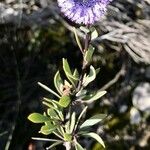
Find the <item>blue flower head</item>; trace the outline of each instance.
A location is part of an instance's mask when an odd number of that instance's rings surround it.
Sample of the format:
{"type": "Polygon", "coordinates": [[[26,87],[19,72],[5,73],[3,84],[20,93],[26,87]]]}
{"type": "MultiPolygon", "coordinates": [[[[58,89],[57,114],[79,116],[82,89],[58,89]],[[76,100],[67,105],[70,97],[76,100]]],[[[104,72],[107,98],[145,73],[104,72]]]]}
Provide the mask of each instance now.
{"type": "Polygon", "coordinates": [[[74,22],[79,24],[83,24],[88,25],[92,24],[96,21],[100,20],[100,19],[104,14],[106,10],[107,5],[113,0],[57,0],[58,2],[58,4],[61,9],[61,10],[64,14],[64,15],[74,22]]]}

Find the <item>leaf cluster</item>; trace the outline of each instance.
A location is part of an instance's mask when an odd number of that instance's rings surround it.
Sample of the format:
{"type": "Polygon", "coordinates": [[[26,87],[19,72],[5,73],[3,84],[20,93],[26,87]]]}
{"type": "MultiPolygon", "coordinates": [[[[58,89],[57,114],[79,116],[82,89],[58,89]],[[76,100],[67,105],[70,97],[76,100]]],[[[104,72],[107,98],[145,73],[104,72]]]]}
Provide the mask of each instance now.
{"type": "MultiPolygon", "coordinates": [[[[43,114],[37,113],[33,113],[28,116],[28,119],[34,123],[38,123],[42,124],[41,128],[39,133],[46,135],[52,134],[56,135],[58,139],[47,139],[54,143],[47,149],[50,149],[60,144],[66,145],[64,143],[68,142],[77,150],[85,150],[79,143],[79,137],[83,136],[84,137],[90,137],[94,139],[98,142],[104,147],[105,147],[104,143],[100,136],[96,133],[90,132],[90,128],[101,121],[107,116],[104,114],[99,114],[95,115],[88,119],[83,122],[82,123],[81,119],[85,114],[87,110],[89,104],[101,98],[107,91],[100,91],[94,92],[96,91],[89,92],[86,88],[91,82],[95,80],[96,76],[100,69],[95,69],[91,64],[90,67],[89,72],[83,74],[82,79],[77,69],[71,70],[70,66],[67,60],[63,58],[62,62],[63,64],[63,70],[66,76],[63,80],[59,71],[57,71],[54,77],[54,83],[57,93],[45,85],[39,82],[38,84],[47,91],[54,95],[57,98],[53,99],[44,97],[43,100],[43,104],[48,108],[43,114]],[[84,107],[81,112],[77,112],[76,110],[72,109],[73,106],[77,108],[79,104],[83,105],[84,107]]],[[[94,48],[90,45],[84,56],[84,61],[88,63],[91,61],[94,52],[94,48]]],[[[94,39],[98,33],[94,30],[92,35],[94,39]]],[[[41,138],[37,138],[38,140],[42,140],[41,138]]]]}

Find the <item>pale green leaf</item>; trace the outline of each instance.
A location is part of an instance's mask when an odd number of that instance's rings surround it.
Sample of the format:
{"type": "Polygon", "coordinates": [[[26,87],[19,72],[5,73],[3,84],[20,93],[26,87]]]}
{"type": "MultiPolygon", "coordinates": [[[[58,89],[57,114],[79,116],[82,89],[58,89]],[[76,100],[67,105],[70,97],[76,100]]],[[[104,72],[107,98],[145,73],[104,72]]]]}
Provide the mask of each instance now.
{"type": "Polygon", "coordinates": [[[79,38],[75,27],[74,29],[74,33],[77,44],[81,51],[82,51],[82,46],[79,38]]]}
{"type": "MultiPolygon", "coordinates": [[[[52,104],[55,109],[58,109],[58,104],[55,103],[55,100],[44,97],[43,100],[49,103],[52,104]]],[[[49,106],[51,109],[51,105],[49,106]]]]}
{"type": "Polygon", "coordinates": [[[98,142],[105,148],[105,145],[102,139],[98,134],[91,132],[92,133],[82,134],[85,136],[90,137],[94,139],[98,142]]]}
{"type": "Polygon", "coordinates": [[[75,150],[85,150],[76,140],[75,145],[75,150]]]}
{"type": "Polygon", "coordinates": [[[75,69],[73,75],[74,77],[78,79],[79,77],[79,73],[77,69],[75,69]]]}
{"type": "Polygon", "coordinates": [[[67,121],[65,125],[65,129],[66,133],[70,134],[70,121],[67,121]]]}
{"type": "Polygon", "coordinates": [[[96,72],[95,68],[91,65],[90,67],[90,71],[89,75],[87,75],[84,79],[83,84],[84,88],[86,86],[96,78],[96,72]]]}
{"type": "Polygon", "coordinates": [[[86,52],[84,57],[85,61],[90,62],[92,61],[92,58],[94,51],[95,48],[91,45],[89,45],[89,47],[87,51],[86,52]]]}
{"type": "Polygon", "coordinates": [[[53,125],[49,123],[50,124],[42,126],[39,132],[40,133],[45,134],[43,135],[48,135],[52,133],[56,128],[56,125],[53,125]]]}
{"type": "Polygon", "coordinates": [[[57,108],[54,107],[54,106],[47,102],[43,101],[42,103],[52,109],[56,110],[57,108]]]}
{"type": "Polygon", "coordinates": [[[70,125],[70,133],[72,133],[74,129],[76,120],[76,113],[74,111],[71,116],[70,125]]]}
{"type": "Polygon", "coordinates": [[[97,38],[98,37],[98,33],[96,29],[94,29],[94,30],[91,34],[91,40],[93,40],[97,38]]]}
{"type": "Polygon", "coordinates": [[[64,119],[62,112],[62,106],[61,108],[58,101],[57,103],[57,101],[46,98],[43,98],[44,102],[42,103],[44,104],[50,108],[55,110],[57,113],[60,119],[63,121],[64,119]],[[45,101],[46,101],[46,102],[45,103],[45,101]]]}
{"type": "Polygon", "coordinates": [[[84,114],[85,114],[88,107],[87,105],[82,111],[79,116],[76,122],[76,124],[74,130],[76,130],[78,126],[80,120],[84,114]]]}
{"type": "Polygon", "coordinates": [[[56,139],[43,138],[36,137],[32,137],[33,140],[43,141],[50,142],[54,142],[61,141],[56,139]]]}
{"type": "Polygon", "coordinates": [[[107,93],[106,91],[98,91],[96,94],[91,96],[91,98],[88,98],[90,99],[83,101],[86,103],[91,103],[97,100],[107,93]]]}
{"type": "Polygon", "coordinates": [[[96,75],[100,72],[100,68],[97,68],[96,71],[96,75]]]}
{"type": "Polygon", "coordinates": [[[38,83],[39,87],[40,86],[49,92],[53,94],[59,98],[61,97],[55,92],[45,85],[39,82],[38,83]]]}
{"type": "Polygon", "coordinates": [[[78,98],[82,99],[86,96],[87,92],[87,90],[85,90],[81,89],[76,95],[76,97],[80,97],[78,98]]]}
{"type": "Polygon", "coordinates": [[[66,133],[65,132],[63,126],[58,126],[57,129],[62,136],[66,133]]]}
{"type": "Polygon", "coordinates": [[[54,83],[55,87],[60,94],[62,95],[62,92],[63,82],[60,76],[60,73],[61,72],[57,71],[54,77],[54,83]]]}
{"type": "Polygon", "coordinates": [[[50,118],[39,113],[33,113],[29,115],[28,118],[28,119],[34,123],[42,123],[48,121],[50,121],[50,118]]]}
{"type": "Polygon", "coordinates": [[[96,115],[95,115],[92,117],[86,120],[80,127],[80,129],[87,127],[93,126],[94,125],[98,123],[104,119],[107,115],[105,114],[98,114],[96,115]]]}
{"type": "Polygon", "coordinates": [[[66,59],[63,58],[63,68],[66,75],[66,77],[67,77],[74,87],[75,87],[76,81],[79,79],[77,78],[75,76],[74,77],[71,71],[70,67],[66,59]]]}
{"type": "Polygon", "coordinates": [[[52,118],[59,120],[60,119],[58,115],[54,109],[47,109],[47,114],[52,118]]]}
{"type": "Polygon", "coordinates": [[[47,149],[45,150],[50,150],[58,145],[59,145],[63,143],[62,141],[58,141],[54,143],[50,146],[45,148],[47,149]]]}
{"type": "Polygon", "coordinates": [[[82,26],[81,25],[80,30],[87,34],[88,33],[91,31],[87,28],[88,27],[82,26]]]}
{"type": "Polygon", "coordinates": [[[59,101],[59,105],[65,108],[69,106],[67,105],[69,105],[71,101],[70,96],[64,95],[66,96],[61,97],[59,101]]]}

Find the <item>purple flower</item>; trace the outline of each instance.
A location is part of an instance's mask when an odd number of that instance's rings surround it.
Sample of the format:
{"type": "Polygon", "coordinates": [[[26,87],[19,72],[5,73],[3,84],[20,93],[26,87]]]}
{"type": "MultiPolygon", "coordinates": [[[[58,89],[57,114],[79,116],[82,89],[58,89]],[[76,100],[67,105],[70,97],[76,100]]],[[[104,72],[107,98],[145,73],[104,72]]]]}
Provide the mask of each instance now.
{"type": "Polygon", "coordinates": [[[65,16],[76,23],[81,24],[90,25],[88,24],[93,24],[94,22],[99,20],[104,14],[106,10],[107,5],[113,0],[57,0],[58,2],[58,4],[65,16]]]}

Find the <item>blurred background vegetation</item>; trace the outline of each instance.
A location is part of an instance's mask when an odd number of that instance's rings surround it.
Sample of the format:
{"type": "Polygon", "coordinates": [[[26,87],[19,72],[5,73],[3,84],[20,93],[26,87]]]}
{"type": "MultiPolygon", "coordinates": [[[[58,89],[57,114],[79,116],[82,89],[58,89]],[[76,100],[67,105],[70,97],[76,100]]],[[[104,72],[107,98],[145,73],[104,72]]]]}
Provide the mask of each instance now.
{"type": "MultiPolygon", "coordinates": [[[[27,120],[27,116],[32,112],[41,112],[45,109],[42,105],[41,100],[43,96],[51,97],[51,95],[38,87],[37,82],[39,81],[53,89],[53,77],[57,70],[62,69],[62,65],[61,61],[62,57],[67,58],[73,68],[76,66],[80,70],[82,56],[75,42],[73,32],[73,26],[79,27],[62,16],[55,0],[1,0],[0,3],[0,150],[42,150],[45,146],[51,144],[40,142],[32,141],[31,137],[36,136],[43,137],[37,133],[39,126],[33,124],[27,120]]],[[[99,22],[95,24],[100,36],[92,42],[96,47],[96,51],[92,62],[93,66],[102,68],[96,80],[88,89],[104,89],[109,92],[101,100],[90,107],[89,115],[100,112],[108,114],[108,118],[95,128],[105,141],[108,150],[150,150],[150,58],[150,0],[114,0],[109,7],[106,16],[99,22]]],[[[100,150],[101,146],[87,139],[85,141],[88,150],[100,150]]],[[[78,32],[79,35],[82,39],[82,33],[78,32]]]]}

